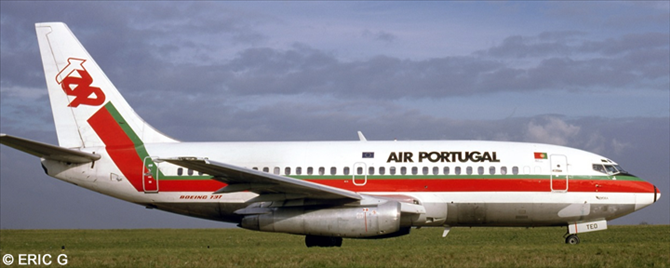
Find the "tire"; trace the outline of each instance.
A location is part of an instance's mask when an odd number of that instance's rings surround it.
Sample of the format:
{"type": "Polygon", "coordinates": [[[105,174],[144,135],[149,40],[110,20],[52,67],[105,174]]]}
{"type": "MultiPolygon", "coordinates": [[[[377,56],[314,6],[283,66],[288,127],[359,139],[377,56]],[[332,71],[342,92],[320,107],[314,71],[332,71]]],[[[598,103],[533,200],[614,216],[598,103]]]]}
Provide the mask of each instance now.
{"type": "Polygon", "coordinates": [[[575,245],[580,243],[580,241],[579,237],[575,234],[571,234],[566,238],[565,243],[568,244],[575,245]]]}

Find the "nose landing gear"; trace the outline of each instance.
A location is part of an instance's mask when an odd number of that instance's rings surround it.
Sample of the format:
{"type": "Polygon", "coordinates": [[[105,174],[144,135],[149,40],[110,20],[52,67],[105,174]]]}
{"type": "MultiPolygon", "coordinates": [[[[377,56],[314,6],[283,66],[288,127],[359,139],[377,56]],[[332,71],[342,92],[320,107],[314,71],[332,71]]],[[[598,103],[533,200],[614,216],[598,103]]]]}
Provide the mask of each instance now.
{"type": "Polygon", "coordinates": [[[607,229],[607,221],[603,219],[599,220],[587,222],[572,222],[567,224],[567,232],[564,236],[566,245],[567,244],[575,245],[580,243],[580,240],[576,233],[581,233],[605,230],[607,229]]]}
{"type": "Polygon", "coordinates": [[[565,243],[573,245],[581,243],[579,237],[575,234],[569,234],[571,235],[567,235],[567,237],[565,239],[565,243]]]}

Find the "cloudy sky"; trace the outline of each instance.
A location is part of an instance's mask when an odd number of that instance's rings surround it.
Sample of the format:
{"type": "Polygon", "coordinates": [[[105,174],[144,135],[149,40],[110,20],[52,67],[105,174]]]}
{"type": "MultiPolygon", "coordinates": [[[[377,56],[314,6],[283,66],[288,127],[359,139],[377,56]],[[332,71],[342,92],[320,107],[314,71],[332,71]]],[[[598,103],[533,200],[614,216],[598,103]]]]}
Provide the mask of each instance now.
{"type": "MultiPolygon", "coordinates": [[[[605,155],[640,177],[658,186],[664,195],[660,203],[617,220],[612,224],[670,224],[670,5],[668,1],[562,2],[274,2],[58,2],[0,1],[0,132],[56,144],[56,137],[47,96],[34,27],[34,22],[65,21],[142,118],[165,133],[183,141],[354,140],[359,129],[371,140],[448,140],[465,139],[542,142],[579,148],[605,155]]],[[[190,228],[230,226],[219,223],[150,210],[83,189],[43,175],[38,159],[4,146],[0,148],[0,228],[190,228]]]]}

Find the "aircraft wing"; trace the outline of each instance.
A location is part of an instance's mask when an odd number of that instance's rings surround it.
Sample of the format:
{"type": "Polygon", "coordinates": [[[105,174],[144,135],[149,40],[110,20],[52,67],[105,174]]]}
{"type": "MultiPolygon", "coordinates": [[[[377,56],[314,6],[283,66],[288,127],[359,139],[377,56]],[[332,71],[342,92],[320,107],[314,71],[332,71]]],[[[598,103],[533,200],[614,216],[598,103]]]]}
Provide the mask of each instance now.
{"type": "Polygon", "coordinates": [[[35,156],[43,158],[74,163],[86,163],[98,160],[102,157],[97,154],[93,154],[76,150],[66,148],[39,142],[12,136],[0,133],[0,143],[35,156]]]}
{"type": "Polygon", "coordinates": [[[167,162],[188,168],[211,175],[217,180],[229,184],[214,193],[227,193],[243,191],[250,191],[260,195],[248,202],[274,201],[292,199],[296,199],[345,200],[354,201],[363,199],[360,195],[354,192],[310,182],[254,170],[201,158],[189,157],[178,157],[180,158],[159,159],[167,162]]]}

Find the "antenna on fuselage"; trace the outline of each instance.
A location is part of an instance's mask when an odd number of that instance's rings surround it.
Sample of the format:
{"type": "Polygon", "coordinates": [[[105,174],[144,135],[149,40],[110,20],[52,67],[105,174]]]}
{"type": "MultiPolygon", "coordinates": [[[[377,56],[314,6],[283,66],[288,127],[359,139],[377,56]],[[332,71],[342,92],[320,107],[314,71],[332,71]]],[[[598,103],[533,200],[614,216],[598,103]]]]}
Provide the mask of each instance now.
{"type": "Polygon", "coordinates": [[[358,133],[359,140],[364,142],[368,140],[366,138],[361,131],[356,132],[358,133]]]}

